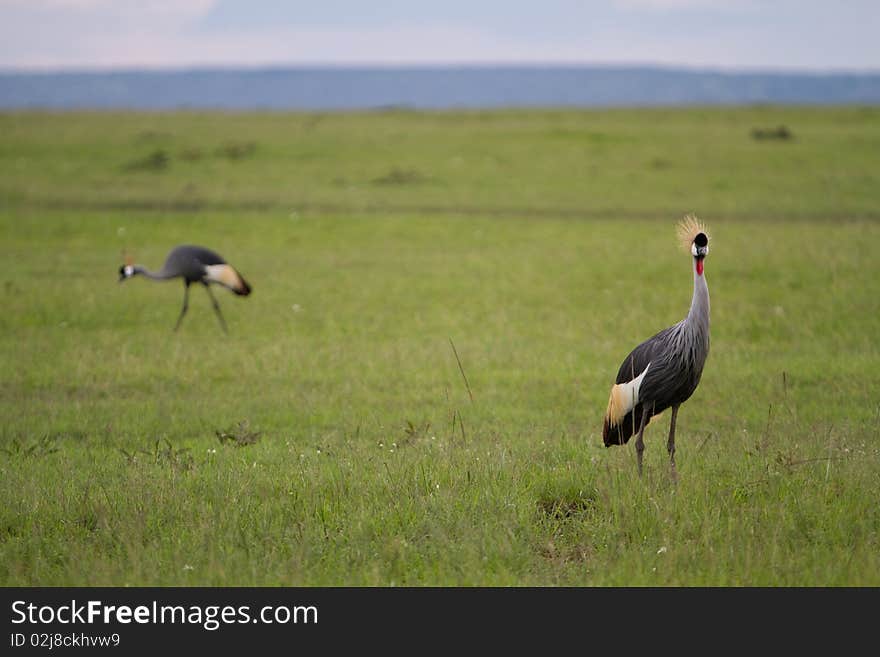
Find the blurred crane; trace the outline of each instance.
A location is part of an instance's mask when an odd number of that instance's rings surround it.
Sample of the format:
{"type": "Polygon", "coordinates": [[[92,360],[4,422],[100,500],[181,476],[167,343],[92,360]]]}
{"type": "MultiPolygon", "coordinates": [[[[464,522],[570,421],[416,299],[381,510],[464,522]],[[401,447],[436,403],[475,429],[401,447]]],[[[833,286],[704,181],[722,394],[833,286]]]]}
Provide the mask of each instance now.
{"type": "Polygon", "coordinates": [[[696,217],[688,215],[679,224],[678,231],[683,247],[690,251],[693,261],[694,290],[690,310],[685,319],[655,335],[639,345],[626,357],[619,369],[615,384],[612,388],[603,426],[603,440],[606,447],[625,444],[638,429],[636,448],[639,476],[642,472],[642,460],[644,448],[643,436],[645,428],[652,418],[671,406],[671,419],[667,447],[673,473],[675,477],[675,430],[679,405],[688,400],[698,386],[709,350],[709,295],[704,273],[704,260],[708,252],[709,237],[706,228],[696,217]]]}
{"type": "Polygon", "coordinates": [[[213,307],[224,332],[228,331],[218,303],[211,290],[210,284],[222,285],[238,295],[245,296],[250,294],[251,288],[241,275],[218,254],[204,247],[189,245],[182,245],[174,248],[168,255],[162,268],[157,272],[152,272],[126,258],[127,262],[119,270],[120,282],[139,274],[155,280],[165,280],[182,277],[185,290],[182,310],[173,330],[177,331],[188,308],[188,298],[189,286],[193,283],[202,283],[211,299],[213,307]]]}

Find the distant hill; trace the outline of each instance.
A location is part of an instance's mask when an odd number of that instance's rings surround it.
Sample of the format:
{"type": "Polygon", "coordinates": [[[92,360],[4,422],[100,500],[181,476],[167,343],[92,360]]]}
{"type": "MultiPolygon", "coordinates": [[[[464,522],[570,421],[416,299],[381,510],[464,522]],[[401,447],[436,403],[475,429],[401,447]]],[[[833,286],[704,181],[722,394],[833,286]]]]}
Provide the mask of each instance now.
{"type": "Polygon", "coordinates": [[[654,68],[590,67],[437,67],[433,68],[294,68],[255,70],[207,70],[52,73],[0,73],[0,108],[84,109],[93,108],[171,109],[184,108],[333,110],[395,107],[436,109],[497,107],[702,105],[781,104],[880,104],[880,74],[745,73],[654,68]]]}

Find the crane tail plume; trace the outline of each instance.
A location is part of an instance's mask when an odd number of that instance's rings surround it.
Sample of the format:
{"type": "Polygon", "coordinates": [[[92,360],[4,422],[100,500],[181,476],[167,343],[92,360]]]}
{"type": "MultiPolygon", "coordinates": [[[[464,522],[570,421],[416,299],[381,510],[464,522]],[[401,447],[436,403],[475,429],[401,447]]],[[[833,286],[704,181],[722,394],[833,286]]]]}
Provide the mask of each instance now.
{"type": "Polygon", "coordinates": [[[252,289],[245,279],[239,274],[238,275],[240,285],[238,289],[232,290],[237,294],[243,296],[247,296],[251,293],[252,289]]]}
{"type": "MultiPolygon", "coordinates": [[[[635,415],[632,410],[623,416],[620,421],[615,423],[606,415],[603,426],[603,441],[605,446],[620,445],[626,444],[630,438],[635,432],[635,415]]],[[[636,410],[641,412],[641,406],[637,406],[636,410]]]]}
{"type": "MultiPolygon", "coordinates": [[[[624,445],[638,431],[637,421],[641,416],[643,408],[643,404],[638,404],[631,410],[621,417],[619,421],[615,423],[611,421],[610,417],[606,414],[603,426],[603,441],[605,446],[609,447],[613,445],[624,445]]],[[[647,420],[646,427],[650,425],[653,420],[662,414],[662,412],[651,415],[647,420]]]]}
{"type": "Polygon", "coordinates": [[[633,422],[633,412],[635,408],[642,409],[637,403],[637,391],[631,383],[617,384],[612,387],[603,425],[603,441],[605,446],[625,444],[635,430],[630,426],[633,422]]]}
{"type": "Polygon", "coordinates": [[[639,395],[642,383],[652,364],[648,363],[644,370],[637,376],[630,381],[617,384],[611,387],[611,392],[603,423],[603,441],[605,446],[625,444],[637,429],[635,426],[636,418],[640,418],[643,406],[639,401],[639,395]]]}
{"type": "Polygon", "coordinates": [[[616,426],[632,408],[634,399],[626,394],[629,388],[628,384],[617,384],[612,387],[610,396],[605,416],[606,425],[616,426]]]}
{"type": "Polygon", "coordinates": [[[205,267],[207,279],[217,283],[229,289],[238,295],[246,296],[251,293],[252,288],[239,273],[238,271],[228,264],[222,264],[220,265],[211,265],[205,267]]]}

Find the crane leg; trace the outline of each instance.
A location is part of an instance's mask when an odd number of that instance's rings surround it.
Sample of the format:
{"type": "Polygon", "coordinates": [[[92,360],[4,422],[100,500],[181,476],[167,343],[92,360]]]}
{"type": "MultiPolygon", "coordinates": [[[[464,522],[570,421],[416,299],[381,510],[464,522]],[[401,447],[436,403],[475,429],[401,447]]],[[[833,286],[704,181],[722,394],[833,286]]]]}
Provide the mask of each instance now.
{"type": "Polygon", "coordinates": [[[678,410],[680,405],[672,406],[670,427],[667,448],[669,454],[673,479],[677,478],[676,466],[674,457],[675,451],[675,430],[678,410]]]}
{"type": "Polygon", "coordinates": [[[645,447],[643,439],[644,430],[647,424],[650,412],[649,406],[645,405],[643,409],[639,432],[635,445],[637,455],[638,471],[640,478],[642,474],[642,468],[643,454],[645,447]]]}
{"type": "Polygon", "coordinates": [[[210,288],[206,282],[205,287],[211,299],[213,307],[220,323],[224,333],[228,334],[228,330],[224,319],[221,312],[219,305],[210,288]]]}
{"type": "Polygon", "coordinates": [[[185,292],[184,296],[183,305],[179,316],[174,328],[176,332],[179,328],[184,316],[188,309],[188,301],[189,283],[185,281],[184,283],[185,287],[185,292]]]}

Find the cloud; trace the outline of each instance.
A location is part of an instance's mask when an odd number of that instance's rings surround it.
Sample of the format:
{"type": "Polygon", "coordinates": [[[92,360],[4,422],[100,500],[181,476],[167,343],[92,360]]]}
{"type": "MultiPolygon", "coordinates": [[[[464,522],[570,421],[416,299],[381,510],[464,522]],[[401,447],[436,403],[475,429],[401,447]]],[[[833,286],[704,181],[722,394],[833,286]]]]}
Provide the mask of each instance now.
{"type": "Polygon", "coordinates": [[[155,31],[142,29],[123,32],[106,31],[94,32],[79,44],[75,55],[40,48],[25,55],[30,67],[51,68],[61,65],[76,67],[162,68],[183,65],[196,66],[253,66],[287,64],[428,64],[440,61],[452,63],[504,60],[512,55],[527,60],[530,51],[517,42],[478,28],[450,25],[397,24],[376,28],[302,28],[282,27],[253,31],[191,34],[184,31],[155,31]]]}
{"type": "Polygon", "coordinates": [[[461,5],[442,20],[431,13],[419,19],[392,11],[375,22],[346,14],[333,21],[309,22],[303,14],[289,16],[258,11],[248,4],[233,4],[236,11],[217,23],[217,11],[225,5],[219,0],[0,0],[0,68],[33,69],[231,67],[336,64],[569,64],[584,63],[655,64],[734,68],[776,68],[876,70],[880,65],[880,44],[874,35],[878,6],[865,0],[858,12],[842,13],[831,7],[791,12],[792,0],[780,0],[779,4],[747,0],[731,9],[719,0],[616,0],[611,3],[584,3],[573,0],[546,0],[564,12],[543,11],[540,17],[510,8],[503,20],[490,11],[488,2],[466,19],[461,5]],[[261,21],[243,20],[255,11],[261,21]],[[702,11],[677,12],[681,8],[706,8],[702,11]]]}
{"type": "Polygon", "coordinates": [[[624,9],[645,9],[661,11],[706,9],[719,10],[736,10],[752,4],[752,0],[738,0],[734,2],[727,0],[615,0],[613,4],[624,9]]]}
{"type": "Polygon", "coordinates": [[[153,41],[157,47],[175,47],[176,42],[183,41],[186,31],[211,11],[217,0],[0,0],[0,66],[7,68],[39,68],[149,65],[152,59],[160,59],[167,64],[173,64],[170,51],[157,51],[150,57],[142,47],[140,57],[131,57],[129,43],[153,41]]]}
{"type": "Polygon", "coordinates": [[[134,13],[178,13],[199,15],[207,13],[216,5],[218,0],[0,0],[0,9],[13,8],[23,8],[35,11],[55,10],[86,11],[104,11],[134,13]]]}
{"type": "Polygon", "coordinates": [[[93,29],[116,24],[132,25],[141,22],[154,25],[184,25],[208,15],[218,0],[0,0],[0,15],[7,26],[30,29],[38,26],[40,20],[59,22],[71,21],[78,25],[86,21],[93,21],[93,29]]]}

